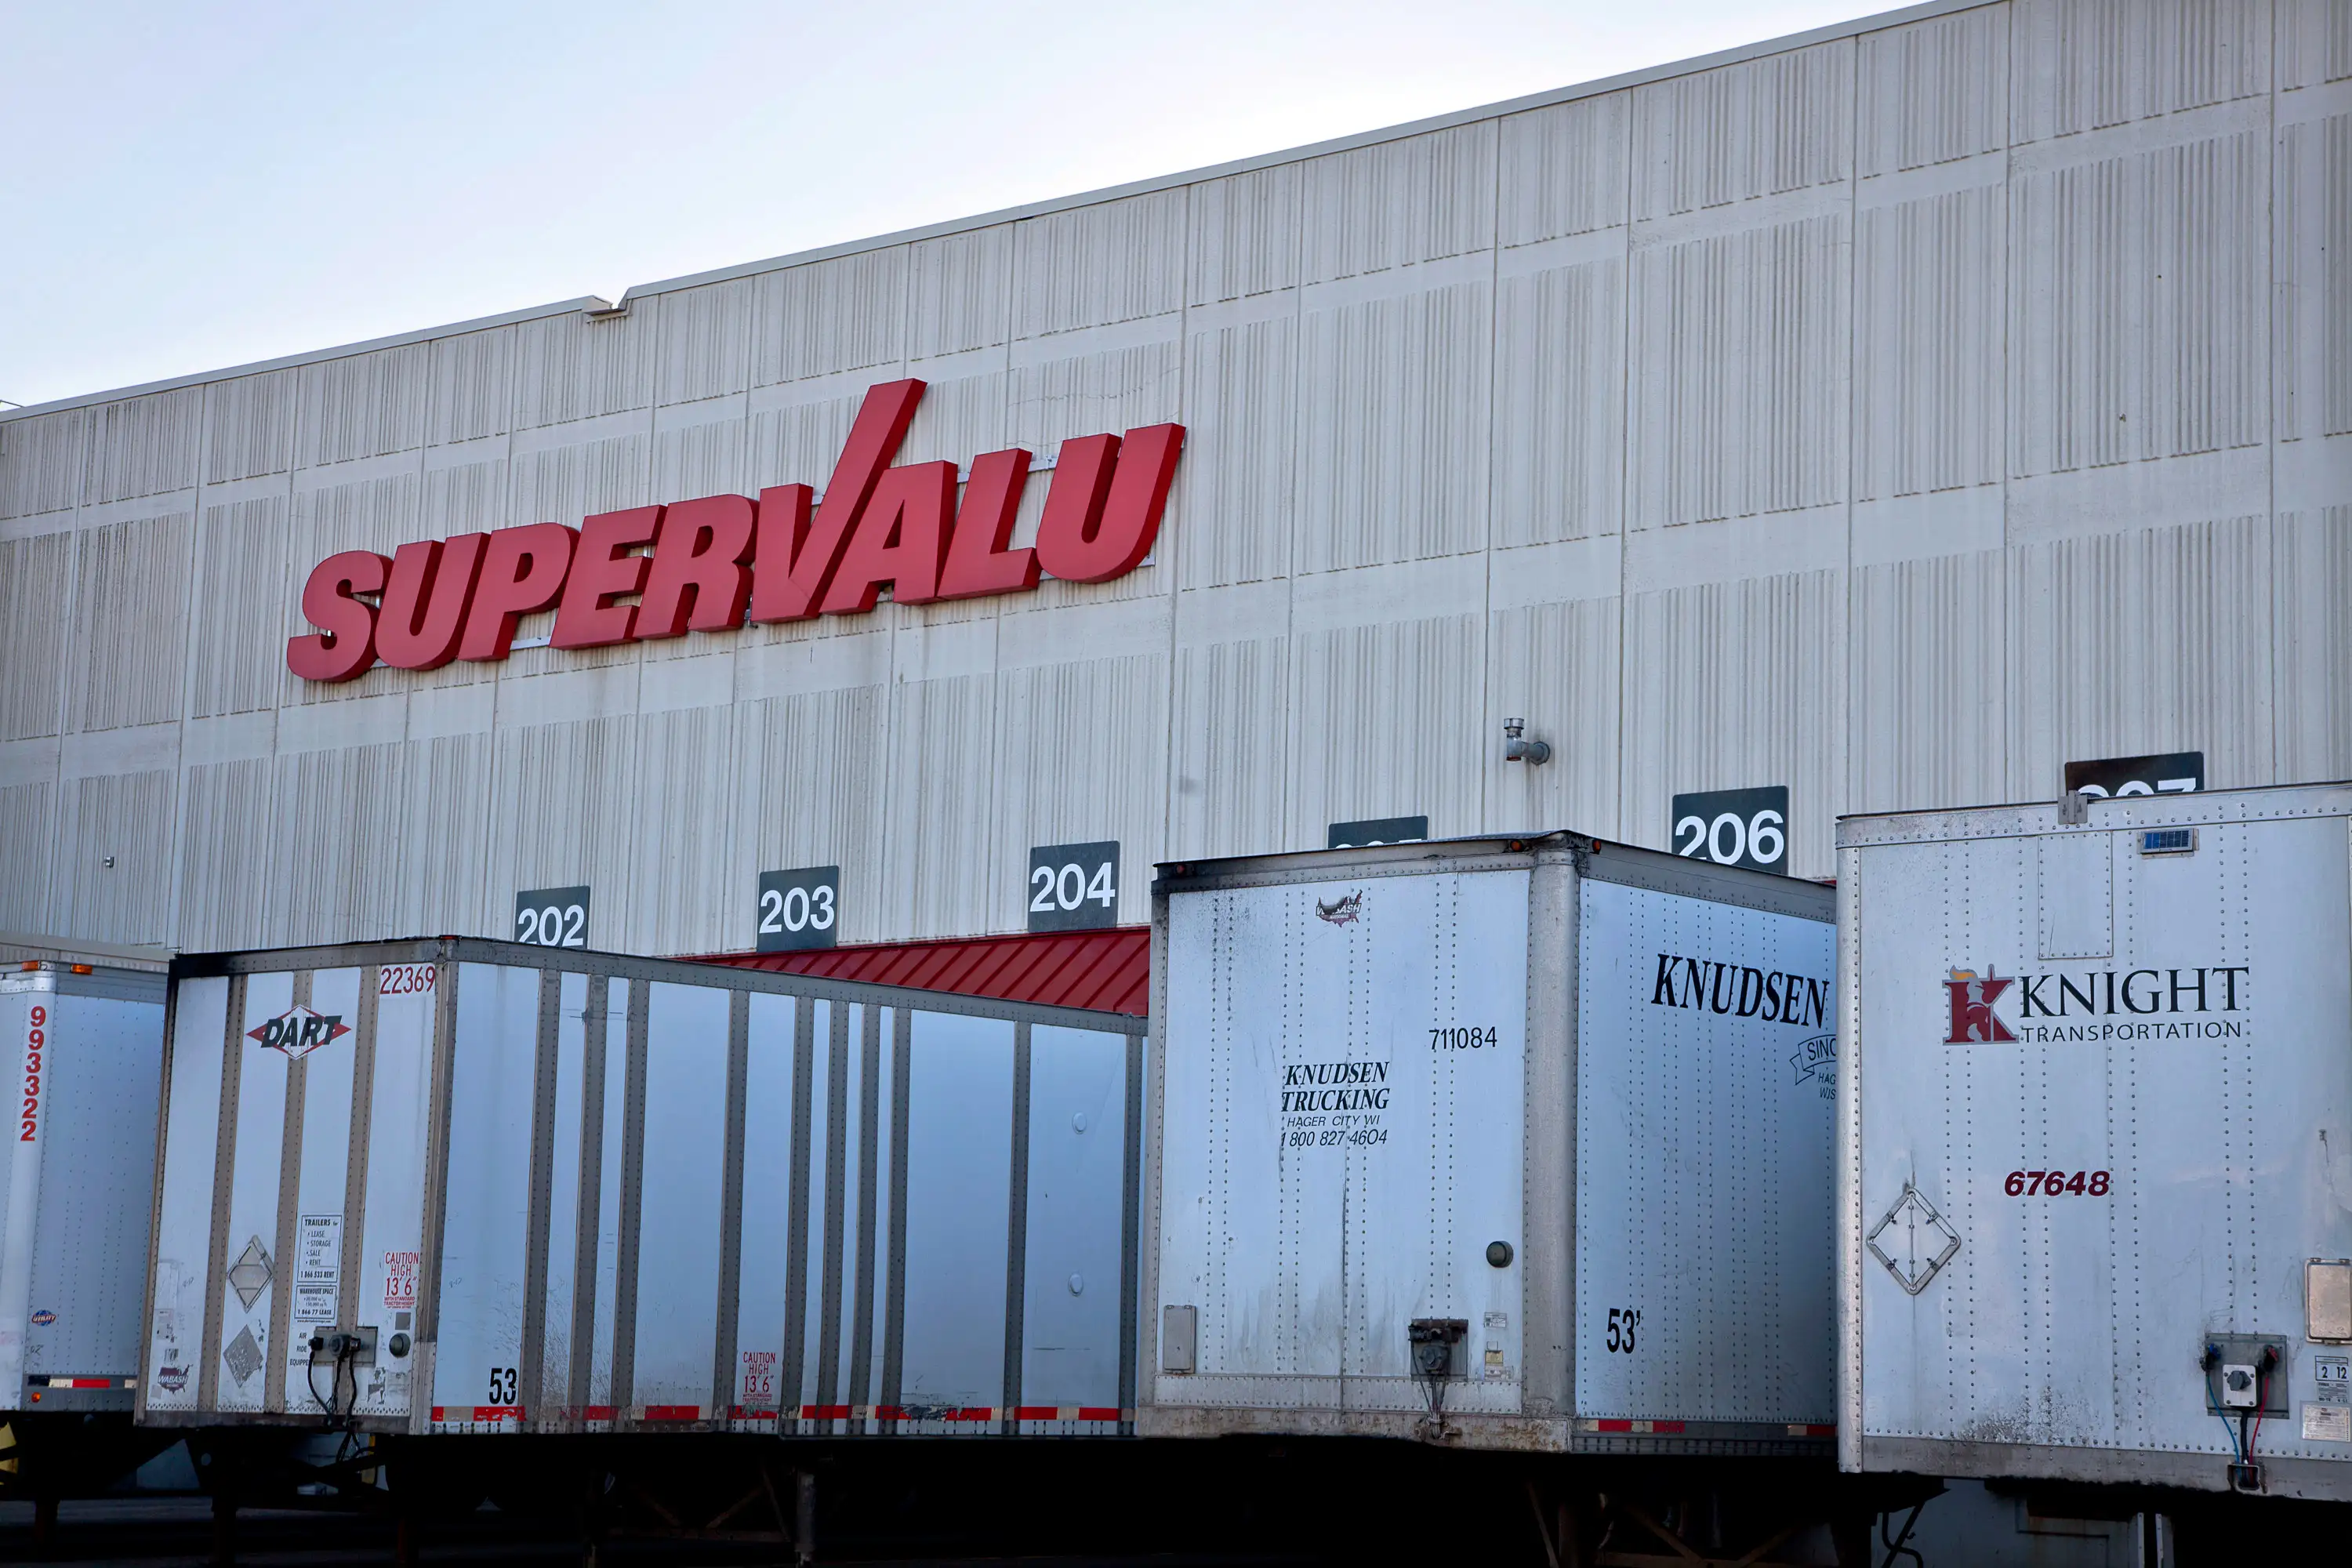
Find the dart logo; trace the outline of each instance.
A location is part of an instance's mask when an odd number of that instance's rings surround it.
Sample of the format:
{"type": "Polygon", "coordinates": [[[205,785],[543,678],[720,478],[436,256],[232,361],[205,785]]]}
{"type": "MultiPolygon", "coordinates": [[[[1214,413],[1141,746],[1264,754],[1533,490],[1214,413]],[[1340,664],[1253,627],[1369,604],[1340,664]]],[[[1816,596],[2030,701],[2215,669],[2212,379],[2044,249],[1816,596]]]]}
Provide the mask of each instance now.
{"type": "Polygon", "coordinates": [[[320,1015],[307,1006],[296,1005],[281,1016],[267,1020],[259,1026],[246,1032],[248,1037],[267,1048],[278,1049],[290,1059],[299,1059],[351,1030],[340,1016],[320,1015]]]}
{"type": "Polygon", "coordinates": [[[2011,978],[1978,977],[1971,970],[1952,969],[1945,984],[1949,1005],[1949,1027],[1946,1044],[2014,1042],[2017,1037],[1994,1010],[1996,1002],[2015,983],[2011,978]]]}

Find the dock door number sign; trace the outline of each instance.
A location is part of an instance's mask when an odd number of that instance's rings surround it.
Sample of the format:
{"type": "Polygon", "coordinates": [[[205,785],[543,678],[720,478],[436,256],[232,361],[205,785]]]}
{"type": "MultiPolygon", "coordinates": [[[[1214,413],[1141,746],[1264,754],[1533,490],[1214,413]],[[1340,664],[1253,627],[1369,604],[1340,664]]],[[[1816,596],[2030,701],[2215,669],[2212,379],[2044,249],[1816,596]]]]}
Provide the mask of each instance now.
{"type": "Polygon", "coordinates": [[[1678,794],[1672,798],[1671,848],[1677,855],[1786,875],[1789,791],[1786,785],[1740,789],[1678,794]]]}
{"type": "Polygon", "coordinates": [[[585,948],[587,944],[587,921],[590,901],[590,887],[579,886],[520,891],[516,896],[514,940],[520,942],[551,947],[585,948]]]}
{"type": "Polygon", "coordinates": [[[839,866],[825,866],[760,872],[756,912],[756,947],[759,952],[785,952],[835,946],[839,923],[839,866]]]}
{"type": "Polygon", "coordinates": [[[2196,793],[2202,789],[2205,770],[2202,752],[2071,762],[2063,767],[2063,789],[2105,798],[2167,793],[2196,793]]]}
{"type": "Polygon", "coordinates": [[[1027,930],[1033,932],[1057,931],[1115,926],[1118,901],[1119,846],[1117,841],[1033,847],[1026,887],[1027,930]]]}

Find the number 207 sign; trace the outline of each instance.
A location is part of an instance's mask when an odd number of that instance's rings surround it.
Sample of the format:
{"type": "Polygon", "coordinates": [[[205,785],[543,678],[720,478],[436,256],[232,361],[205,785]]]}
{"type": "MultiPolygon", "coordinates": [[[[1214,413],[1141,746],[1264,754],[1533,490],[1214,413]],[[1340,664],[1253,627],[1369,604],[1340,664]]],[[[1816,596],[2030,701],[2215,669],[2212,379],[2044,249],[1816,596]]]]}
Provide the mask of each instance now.
{"type": "Polygon", "coordinates": [[[1681,794],[1673,796],[1671,848],[1678,855],[1786,875],[1789,789],[1783,785],[1743,789],[1681,794]]]}
{"type": "Polygon", "coordinates": [[[759,876],[756,926],[757,952],[782,952],[835,946],[837,939],[840,869],[838,865],[761,872],[759,876]]]}

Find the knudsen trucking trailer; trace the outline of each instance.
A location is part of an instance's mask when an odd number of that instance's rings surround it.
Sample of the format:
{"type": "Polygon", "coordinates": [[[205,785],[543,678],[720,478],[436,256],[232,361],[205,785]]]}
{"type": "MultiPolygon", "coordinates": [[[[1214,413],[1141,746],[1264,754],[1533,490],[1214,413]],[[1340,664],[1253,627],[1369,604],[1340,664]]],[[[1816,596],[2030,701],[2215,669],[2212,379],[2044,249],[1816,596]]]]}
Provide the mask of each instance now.
{"type": "Polygon", "coordinates": [[[604,1493],[643,1498],[660,1518],[807,1541],[777,1436],[848,1443],[924,1436],[1118,1435],[1133,1421],[1141,1019],[1106,1014],[462,938],[179,958],[172,966],[173,1008],[139,1420],[189,1435],[216,1493],[256,1501],[304,1481],[362,1499],[372,1487],[433,1506],[604,1493]]]}
{"type": "Polygon", "coordinates": [[[1649,1561],[1630,1542],[1722,1529],[1781,1562],[1775,1542],[1870,1506],[1837,1489],[1832,1451],[1833,894],[1826,886],[1556,833],[1163,865],[1154,889],[1154,985],[1139,1429],[1148,1435],[1396,1439],[1525,1467],[1549,1551],[1582,1562],[1649,1561]]]}
{"type": "Polygon", "coordinates": [[[47,1510],[58,1495],[104,1487],[162,1445],[130,1422],[141,1363],[140,1289],[145,1269],[167,987],[160,963],[146,970],[73,960],[69,948],[37,938],[10,938],[11,952],[48,952],[62,956],[11,958],[0,972],[0,1038],[14,1054],[18,1113],[0,1170],[0,1495],[32,1496],[47,1510]]]}
{"type": "Polygon", "coordinates": [[[2352,786],[2322,784],[1849,818],[1840,825],[1840,1459],[1844,1468],[2139,1488],[2145,1506],[2280,1521],[2302,1516],[2284,1506],[2199,1502],[2196,1491],[2352,1500],[2352,786]]]}

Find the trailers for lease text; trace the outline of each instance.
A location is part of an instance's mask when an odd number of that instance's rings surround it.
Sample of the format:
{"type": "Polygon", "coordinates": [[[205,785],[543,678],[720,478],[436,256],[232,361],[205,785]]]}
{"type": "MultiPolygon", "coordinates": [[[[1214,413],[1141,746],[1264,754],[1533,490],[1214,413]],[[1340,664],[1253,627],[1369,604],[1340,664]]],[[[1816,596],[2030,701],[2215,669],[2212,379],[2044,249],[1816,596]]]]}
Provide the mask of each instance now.
{"type": "Polygon", "coordinates": [[[1143,1431],[1166,1434],[1250,1432],[1437,1437],[1467,1447],[1724,1455],[1826,1453],[1832,1428],[1832,896],[1818,885],[1559,834],[1255,858],[1165,867],[1155,892],[1154,1105],[1148,1151],[1143,1431]]]}
{"type": "Polygon", "coordinates": [[[2352,1500],[2352,786],[2324,785],[2157,796],[1850,819],[1841,826],[1842,1462],[1847,1468],[2245,1490],[2352,1500]]]}
{"type": "Polygon", "coordinates": [[[177,960],[140,1418],[161,1426],[301,1426],[332,1415],[372,1434],[743,1431],[811,1434],[1118,1432],[1131,1411],[1139,1019],[460,938],[177,960]]]}

